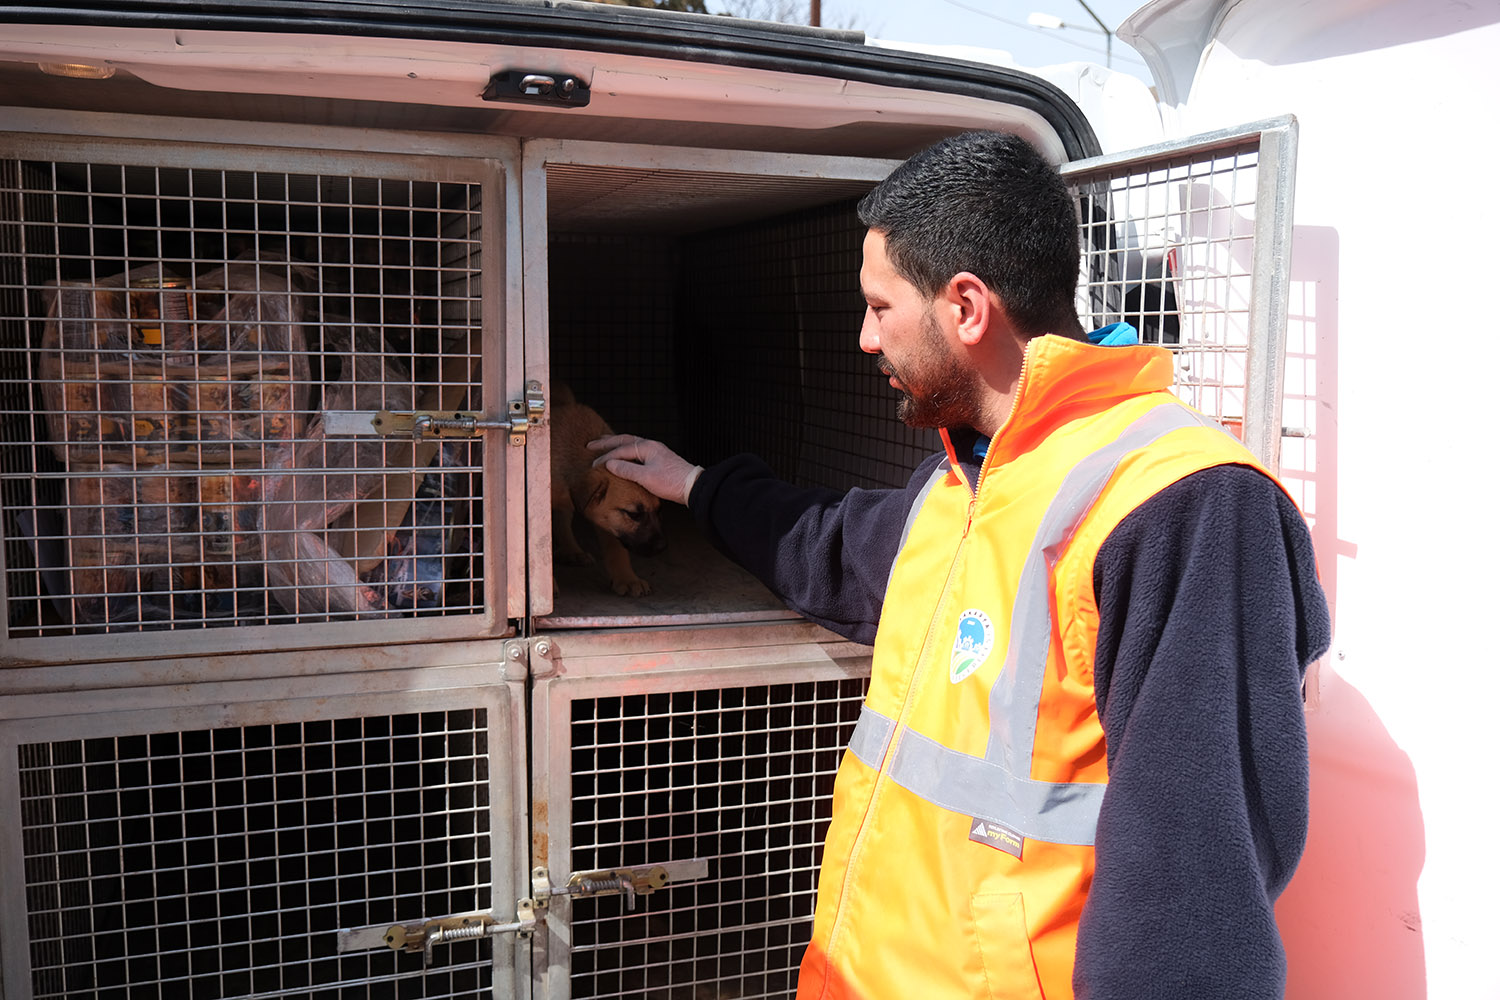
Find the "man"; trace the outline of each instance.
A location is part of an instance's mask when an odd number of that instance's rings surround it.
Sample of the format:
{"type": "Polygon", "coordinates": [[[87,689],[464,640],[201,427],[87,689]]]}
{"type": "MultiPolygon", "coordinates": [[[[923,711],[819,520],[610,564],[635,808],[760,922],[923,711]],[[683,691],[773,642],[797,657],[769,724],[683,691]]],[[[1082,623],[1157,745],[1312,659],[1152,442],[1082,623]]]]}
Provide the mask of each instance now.
{"type": "Polygon", "coordinates": [[[905,490],[806,491],[781,482],[749,455],[701,471],[657,443],[619,436],[592,444],[610,470],[690,508],[715,541],[807,617],[875,647],[869,694],[837,779],[811,943],[802,965],[798,998],[1253,998],[1281,996],[1286,967],[1272,907],[1300,858],[1307,822],[1307,760],[1300,685],[1305,667],[1328,647],[1328,616],[1306,527],[1291,500],[1238,442],[1170,395],[1171,357],[1162,348],[1089,346],[1073,309],[1079,257],[1073,204],[1056,171],[1016,136],[976,132],[945,140],[907,161],[860,203],[868,229],[860,282],[868,306],[859,340],[903,395],[899,414],[911,425],[939,427],[947,450],[921,465],[905,490]]]}

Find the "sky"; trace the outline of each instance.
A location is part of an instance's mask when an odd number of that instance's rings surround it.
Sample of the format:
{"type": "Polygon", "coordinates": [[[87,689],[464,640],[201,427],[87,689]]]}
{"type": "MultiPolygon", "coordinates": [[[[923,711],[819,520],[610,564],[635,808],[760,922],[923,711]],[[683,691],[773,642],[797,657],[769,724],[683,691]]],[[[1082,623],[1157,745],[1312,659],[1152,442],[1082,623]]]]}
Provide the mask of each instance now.
{"type": "MultiPolygon", "coordinates": [[[[881,40],[980,46],[1008,51],[1019,66],[1038,66],[1077,61],[1105,63],[1105,37],[1079,0],[821,0],[824,26],[854,28],[881,40]],[[1032,12],[1054,15],[1067,25],[1060,29],[1039,29],[1026,23],[1032,12]]],[[[1145,0],[1086,0],[1087,5],[1112,31],[1145,0]]],[[[1151,77],[1139,54],[1117,38],[1113,44],[1113,69],[1132,74],[1149,84],[1151,77]]]]}

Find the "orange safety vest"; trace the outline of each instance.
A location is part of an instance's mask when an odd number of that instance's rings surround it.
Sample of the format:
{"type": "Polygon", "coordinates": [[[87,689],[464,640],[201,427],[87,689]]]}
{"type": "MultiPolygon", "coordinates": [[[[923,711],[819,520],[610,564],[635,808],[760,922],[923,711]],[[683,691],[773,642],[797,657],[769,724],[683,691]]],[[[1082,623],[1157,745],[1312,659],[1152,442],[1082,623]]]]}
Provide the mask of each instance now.
{"type": "Polygon", "coordinates": [[[938,470],[914,505],[890,579],[875,648],[869,693],[837,777],[811,942],[801,967],[798,1000],[998,998],[1017,1000],[1070,997],[1079,917],[1092,880],[1094,833],[1107,778],[1105,735],[1097,715],[1093,671],[1098,622],[1092,571],[1099,547],[1124,517],[1165,487],[1203,468],[1236,463],[1261,468],[1247,450],[1216,424],[1173,397],[1170,352],[1156,347],[1099,347],[1048,335],[1030,341],[1011,415],[991,443],[974,492],[947,442],[951,464],[938,470]]]}

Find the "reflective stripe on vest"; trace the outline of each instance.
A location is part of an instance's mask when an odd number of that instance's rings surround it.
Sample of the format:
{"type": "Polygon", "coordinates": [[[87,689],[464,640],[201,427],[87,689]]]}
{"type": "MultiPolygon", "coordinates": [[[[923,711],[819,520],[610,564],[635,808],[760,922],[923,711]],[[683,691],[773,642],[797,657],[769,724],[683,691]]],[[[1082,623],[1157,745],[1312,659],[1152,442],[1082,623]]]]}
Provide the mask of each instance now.
{"type": "MultiPolygon", "coordinates": [[[[1030,779],[1036,725],[1052,634],[1049,593],[1050,570],[1125,457],[1171,432],[1200,424],[1222,430],[1218,424],[1182,404],[1165,402],[1136,419],[1112,442],[1084,458],[1068,473],[1041,521],[1021,572],[1012,616],[1006,659],[989,694],[990,734],[984,758],[959,752],[908,728],[902,735],[888,770],[893,781],[935,806],[975,818],[997,823],[1027,837],[1057,844],[1092,845],[1105,786],[1095,782],[1046,782],[1030,779]]],[[[895,721],[865,706],[851,738],[849,751],[869,767],[879,769],[897,725],[895,721]]],[[[913,507],[918,507],[936,481],[934,476],[913,507]]]]}
{"type": "Polygon", "coordinates": [[[848,751],[872,769],[877,769],[881,766],[890,738],[894,731],[895,721],[874,711],[867,706],[862,706],[860,717],[851,736],[848,751]]]}

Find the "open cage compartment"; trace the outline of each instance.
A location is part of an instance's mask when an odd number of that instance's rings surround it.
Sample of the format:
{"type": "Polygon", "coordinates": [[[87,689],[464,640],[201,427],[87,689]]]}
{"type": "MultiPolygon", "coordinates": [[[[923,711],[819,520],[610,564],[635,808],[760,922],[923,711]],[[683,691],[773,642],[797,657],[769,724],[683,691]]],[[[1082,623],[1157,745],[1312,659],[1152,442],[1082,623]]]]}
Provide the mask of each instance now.
{"type": "Polygon", "coordinates": [[[497,306],[487,301],[481,266],[494,266],[500,198],[493,165],[452,159],[13,137],[0,149],[0,502],[4,510],[7,645],[45,653],[49,639],[298,624],[324,630],[295,637],[282,627],[265,644],[305,641],[308,634],[397,638],[401,628],[370,632],[368,623],[422,621],[422,635],[473,634],[495,604],[486,587],[484,496],[493,451],[481,435],[419,438],[410,428],[415,414],[496,412],[500,337],[484,335],[497,306]]]}
{"type": "MultiPolygon", "coordinates": [[[[895,396],[856,341],[864,310],[858,280],[864,231],[856,212],[857,199],[896,164],[887,161],[537,143],[527,153],[528,239],[548,241],[547,267],[529,272],[528,322],[544,332],[555,399],[562,384],[618,431],[657,438],[704,466],[742,451],[754,452],[794,484],[835,488],[901,486],[923,457],[941,447],[935,432],[908,429],[895,418],[895,396]]],[[[1177,395],[1236,434],[1274,471],[1280,452],[1286,293],[1290,184],[1295,148],[1294,122],[1274,120],[1159,147],[1064,165],[1062,173],[1077,197],[1082,255],[1078,305],[1086,330],[1128,321],[1143,341],[1172,351],[1177,395]]],[[[652,585],[647,596],[616,596],[602,567],[553,564],[553,578],[531,578],[537,628],[766,621],[788,615],[774,596],[708,545],[683,509],[668,503],[660,510],[668,545],[660,555],[633,558],[634,571],[652,585]]],[[[592,532],[576,517],[579,540],[588,547],[592,532]]],[[[533,538],[549,537],[550,531],[534,521],[533,538]]]]}
{"type": "MultiPolygon", "coordinates": [[[[857,349],[864,308],[858,278],[864,229],[856,214],[857,199],[895,165],[887,161],[674,150],[602,149],[584,144],[539,144],[529,152],[526,179],[545,214],[548,251],[545,326],[554,399],[563,387],[600,414],[613,430],[659,439],[704,466],[743,451],[754,452],[792,483],[833,488],[900,486],[921,458],[940,445],[934,432],[908,429],[895,419],[896,400],[872,358],[857,349]]],[[[533,580],[535,596],[553,596],[553,608],[536,619],[537,628],[736,622],[790,617],[776,597],[710,546],[682,507],[664,503],[660,513],[667,545],[659,555],[632,557],[635,572],[651,584],[649,595],[630,597],[612,594],[604,567],[554,563],[555,583],[533,580]]],[[[584,549],[593,548],[595,531],[579,516],[574,531],[584,549]]]]}

